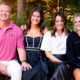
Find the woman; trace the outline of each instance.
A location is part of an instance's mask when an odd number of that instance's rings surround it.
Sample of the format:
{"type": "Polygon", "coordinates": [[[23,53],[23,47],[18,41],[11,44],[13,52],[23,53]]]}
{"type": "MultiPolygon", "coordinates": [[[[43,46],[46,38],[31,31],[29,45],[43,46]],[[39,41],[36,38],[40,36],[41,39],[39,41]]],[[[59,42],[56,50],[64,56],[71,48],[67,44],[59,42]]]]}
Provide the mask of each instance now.
{"type": "Polygon", "coordinates": [[[53,14],[52,18],[50,23],[51,31],[49,31],[45,34],[42,42],[41,49],[45,51],[46,57],[47,55],[48,60],[49,74],[50,72],[49,77],[51,77],[51,80],[71,80],[70,77],[70,75],[68,75],[69,73],[67,68],[65,64],[67,59],[66,58],[66,40],[67,36],[70,31],[66,28],[66,23],[67,21],[65,17],[62,12],[57,12],[53,14]]]}
{"type": "Polygon", "coordinates": [[[71,72],[73,75],[75,79],[76,80],[80,80],[80,12],[76,14],[73,19],[73,22],[75,30],[68,35],[67,42],[67,53],[68,59],[70,63],[71,72]]]}
{"type": "MultiPolygon", "coordinates": [[[[40,50],[40,48],[43,36],[48,30],[46,26],[45,28],[44,22],[43,24],[44,18],[43,11],[40,9],[42,8],[36,7],[34,8],[33,8],[29,16],[29,19],[25,26],[26,29],[24,31],[24,38],[25,48],[27,56],[27,64],[28,62],[31,66],[32,67],[29,66],[26,71],[23,72],[23,80],[46,80],[48,71],[47,69],[47,65],[46,61],[45,54],[44,52],[40,50]]],[[[22,26],[21,27],[22,29],[22,26]]],[[[24,29],[24,26],[23,27],[24,29]]]]}

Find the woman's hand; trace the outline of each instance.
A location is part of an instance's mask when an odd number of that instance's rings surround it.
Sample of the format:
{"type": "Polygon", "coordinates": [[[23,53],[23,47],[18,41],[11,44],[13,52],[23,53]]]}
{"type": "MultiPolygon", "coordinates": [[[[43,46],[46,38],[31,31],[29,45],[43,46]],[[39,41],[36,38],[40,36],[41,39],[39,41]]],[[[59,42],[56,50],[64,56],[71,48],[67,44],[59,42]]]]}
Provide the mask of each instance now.
{"type": "Polygon", "coordinates": [[[52,56],[51,51],[45,51],[46,57],[50,59],[51,61],[56,62],[63,62],[57,58],[53,55],[52,56]]]}

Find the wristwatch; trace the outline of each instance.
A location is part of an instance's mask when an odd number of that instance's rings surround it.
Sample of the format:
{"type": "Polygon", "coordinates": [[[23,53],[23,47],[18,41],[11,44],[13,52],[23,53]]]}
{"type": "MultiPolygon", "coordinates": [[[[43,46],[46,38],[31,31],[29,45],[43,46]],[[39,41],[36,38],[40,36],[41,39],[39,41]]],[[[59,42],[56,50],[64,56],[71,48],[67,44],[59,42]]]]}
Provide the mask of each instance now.
{"type": "Polygon", "coordinates": [[[23,62],[28,62],[26,60],[22,60],[24,61],[21,61],[21,65],[23,62]]]}

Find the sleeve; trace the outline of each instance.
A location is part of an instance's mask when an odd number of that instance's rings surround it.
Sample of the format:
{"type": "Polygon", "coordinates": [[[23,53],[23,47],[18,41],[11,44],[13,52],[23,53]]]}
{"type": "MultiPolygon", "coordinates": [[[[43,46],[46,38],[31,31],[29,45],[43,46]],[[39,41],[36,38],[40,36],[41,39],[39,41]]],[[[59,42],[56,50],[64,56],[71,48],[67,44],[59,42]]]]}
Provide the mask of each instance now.
{"type": "Polygon", "coordinates": [[[73,35],[69,35],[67,39],[67,44],[66,42],[67,48],[66,50],[67,54],[68,60],[71,64],[76,66],[80,66],[80,62],[75,56],[74,47],[73,40],[72,36],[74,36],[74,33],[73,35]]]}
{"type": "Polygon", "coordinates": [[[24,48],[24,37],[23,33],[21,29],[20,29],[18,30],[17,31],[17,48],[24,48]]]}
{"type": "Polygon", "coordinates": [[[48,32],[44,35],[41,46],[41,50],[47,51],[51,51],[52,49],[51,42],[52,44],[51,38],[51,34],[52,33],[48,32]]]}

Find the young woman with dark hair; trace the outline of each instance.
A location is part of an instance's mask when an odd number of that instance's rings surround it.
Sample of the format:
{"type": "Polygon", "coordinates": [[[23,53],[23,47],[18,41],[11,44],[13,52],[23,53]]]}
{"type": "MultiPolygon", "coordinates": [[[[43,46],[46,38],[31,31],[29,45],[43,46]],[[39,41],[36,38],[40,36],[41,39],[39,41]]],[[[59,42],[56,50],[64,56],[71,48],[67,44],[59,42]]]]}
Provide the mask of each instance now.
{"type": "Polygon", "coordinates": [[[69,72],[66,64],[67,60],[66,53],[66,42],[67,36],[69,33],[70,32],[69,29],[66,28],[66,23],[67,21],[63,13],[61,12],[55,12],[52,17],[51,20],[50,24],[51,30],[47,32],[44,36],[41,47],[42,50],[45,51],[46,56],[48,59],[49,74],[48,76],[52,79],[49,80],[71,80],[69,72]]]}
{"type": "MultiPolygon", "coordinates": [[[[21,28],[24,32],[24,35],[27,34],[27,31],[30,30],[31,26],[31,18],[35,17],[34,16],[33,13],[35,12],[39,12],[40,16],[40,21],[38,25],[38,26],[40,29],[40,33],[43,34],[46,32],[46,30],[49,30],[47,29],[49,28],[45,27],[44,20],[44,15],[42,9],[38,7],[36,7],[32,9],[29,15],[29,19],[26,21],[26,25],[22,25],[21,28]],[[44,33],[43,32],[44,30],[44,33]]],[[[39,19],[39,16],[38,17],[39,19]]]]}
{"type": "Polygon", "coordinates": [[[43,36],[48,30],[48,29],[44,24],[44,17],[42,9],[38,7],[35,7],[35,9],[34,7],[30,13],[29,18],[26,24],[27,25],[21,26],[21,27],[24,32],[24,41],[25,47],[27,58],[27,63],[29,63],[31,67],[29,67],[26,69],[27,70],[23,72],[23,78],[22,76],[23,80],[46,80],[47,78],[48,69],[47,66],[46,57],[44,51],[42,51],[40,50],[41,44],[43,37],[43,36]]]}

